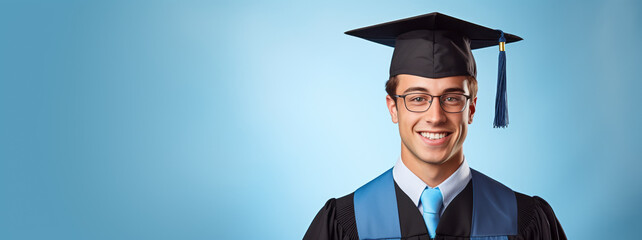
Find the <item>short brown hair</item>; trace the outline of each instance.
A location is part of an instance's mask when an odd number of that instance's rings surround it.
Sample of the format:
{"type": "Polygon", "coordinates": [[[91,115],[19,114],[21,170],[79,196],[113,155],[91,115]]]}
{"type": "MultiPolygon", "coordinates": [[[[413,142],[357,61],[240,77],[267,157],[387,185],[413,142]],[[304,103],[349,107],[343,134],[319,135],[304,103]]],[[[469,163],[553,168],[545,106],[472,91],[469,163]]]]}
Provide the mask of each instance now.
{"type": "MultiPolygon", "coordinates": [[[[385,88],[387,93],[390,97],[394,99],[394,95],[396,95],[396,90],[398,83],[398,79],[396,76],[392,76],[386,83],[385,88]]],[[[468,87],[470,91],[471,99],[475,98],[477,93],[478,87],[477,81],[475,77],[469,76],[468,79],[468,87]]]]}

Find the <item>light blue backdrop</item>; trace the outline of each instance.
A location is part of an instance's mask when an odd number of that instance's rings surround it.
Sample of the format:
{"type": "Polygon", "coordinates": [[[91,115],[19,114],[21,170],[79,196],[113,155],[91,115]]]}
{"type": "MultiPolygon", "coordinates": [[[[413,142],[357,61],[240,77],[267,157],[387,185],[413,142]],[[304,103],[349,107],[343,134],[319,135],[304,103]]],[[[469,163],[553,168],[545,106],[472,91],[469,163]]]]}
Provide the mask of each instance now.
{"type": "Polygon", "coordinates": [[[552,205],[570,239],[639,238],[642,193],[639,96],[641,87],[642,4],[636,1],[542,1],[503,3],[492,1],[227,1],[1,1],[0,6],[0,239],[300,239],[316,213],[328,198],[346,195],[393,165],[399,153],[400,143],[396,125],[392,124],[386,109],[384,87],[392,49],[344,35],[344,31],[386,21],[437,11],[522,36],[526,40],[507,46],[510,123],[509,129],[492,129],[497,48],[475,50],[480,80],[478,111],[464,148],[470,165],[521,192],[542,196],[552,205]]]}

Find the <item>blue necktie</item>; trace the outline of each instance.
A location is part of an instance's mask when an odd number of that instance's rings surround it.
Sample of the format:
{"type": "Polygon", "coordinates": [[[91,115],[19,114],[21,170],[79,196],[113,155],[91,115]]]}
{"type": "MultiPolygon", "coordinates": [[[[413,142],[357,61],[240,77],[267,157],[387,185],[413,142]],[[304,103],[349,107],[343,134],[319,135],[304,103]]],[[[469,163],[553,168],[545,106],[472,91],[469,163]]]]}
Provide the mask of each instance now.
{"type": "Polygon", "coordinates": [[[420,198],[421,202],[423,206],[423,217],[429,233],[431,238],[435,238],[436,233],[436,229],[439,221],[440,215],[440,211],[442,206],[443,200],[441,192],[439,188],[427,188],[423,192],[420,198]]]}

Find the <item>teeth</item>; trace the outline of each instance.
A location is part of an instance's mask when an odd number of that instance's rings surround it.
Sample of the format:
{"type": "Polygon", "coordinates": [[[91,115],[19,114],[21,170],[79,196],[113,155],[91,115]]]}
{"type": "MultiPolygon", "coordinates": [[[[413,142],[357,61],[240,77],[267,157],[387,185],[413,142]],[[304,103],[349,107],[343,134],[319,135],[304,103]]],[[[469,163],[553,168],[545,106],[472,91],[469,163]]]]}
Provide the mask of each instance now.
{"type": "Polygon", "coordinates": [[[435,133],[421,132],[421,134],[422,136],[432,140],[435,140],[440,139],[446,136],[446,133],[435,133]]]}

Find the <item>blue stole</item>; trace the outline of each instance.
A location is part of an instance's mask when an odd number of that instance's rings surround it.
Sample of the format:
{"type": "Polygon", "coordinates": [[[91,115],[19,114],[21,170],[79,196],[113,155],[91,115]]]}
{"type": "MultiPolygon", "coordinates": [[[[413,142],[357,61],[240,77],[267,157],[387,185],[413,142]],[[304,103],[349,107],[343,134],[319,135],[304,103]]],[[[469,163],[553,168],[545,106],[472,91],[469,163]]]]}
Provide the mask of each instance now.
{"type": "MultiPolygon", "coordinates": [[[[517,235],[517,205],[514,193],[510,188],[471,168],[473,191],[473,206],[471,232],[471,239],[482,240],[508,239],[507,235],[517,235]]],[[[355,219],[360,239],[401,239],[401,233],[393,175],[392,168],[355,191],[354,198],[355,219]]]]}

